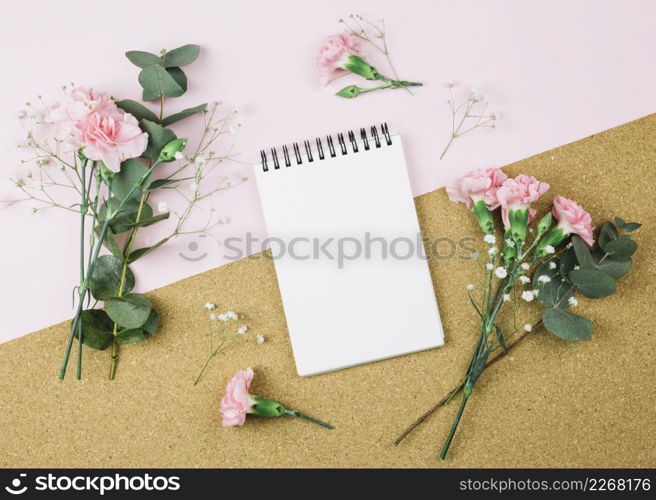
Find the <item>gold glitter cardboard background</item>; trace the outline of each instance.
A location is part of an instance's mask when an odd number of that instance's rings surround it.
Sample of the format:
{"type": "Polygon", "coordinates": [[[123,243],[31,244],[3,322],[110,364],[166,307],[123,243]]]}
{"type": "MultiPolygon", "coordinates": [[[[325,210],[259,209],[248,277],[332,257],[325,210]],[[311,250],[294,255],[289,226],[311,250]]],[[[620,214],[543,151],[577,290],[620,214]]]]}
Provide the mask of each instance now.
{"type": "MultiPolygon", "coordinates": [[[[477,335],[477,325],[466,299],[464,285],[477,280],[481,265],[470,261],[431,259],[430,265],[447,339],[443,348],[308,378],[296,375],[272,261],[245,259],[159,289],[148,294],[162,315],[162,328],[152,340],[122,348],[117,380],[108,381],[109,353],[85,350],[84,380],[76,382],[72,368],[63,383],[56,377],[69,324],[61,323],[0,346],[0,467],[216,467],[229,466],[489,467],[656,467],[656,396],[654,310],[656,267],[652,253],[656,247],[656,114],[645,118],[510,165],[507,174],[529,173],[549,182],[553,186],[539,206],[543,211],[556,193],[575,199],[591,212],[596,225],[616,215],[645,224],[635,235],[640,244],[631,272],[618,282],[618,294],[596,301],[582,299],[578,311],[594,321],[593,341],[569,345],[540,329],[481,377],[446,462],[438,463],[437,454],[456,410],[454,403],[438,412],[396,448],[391,441],[415,418],[450,389],[464,373],[477,335]],[[243,428],[221,428],[218,407],[226,381],[240,368],[255,368],[254,392],[333,423],[338,428],[332,432],[298,419],[250,419],[243,428]],[[208,301],[249,314],[251,341],[218,357],[197,387],[192,380],[207,357],[206,314],[201,305],[208,301]],[[258,332],[268,339],[262,346],[253,341],[258,332]]],[[[416,199],[422,231],[429,238],[478,235],[473,217],[462,207],[451,204],[442,188],[416,199]]]]}

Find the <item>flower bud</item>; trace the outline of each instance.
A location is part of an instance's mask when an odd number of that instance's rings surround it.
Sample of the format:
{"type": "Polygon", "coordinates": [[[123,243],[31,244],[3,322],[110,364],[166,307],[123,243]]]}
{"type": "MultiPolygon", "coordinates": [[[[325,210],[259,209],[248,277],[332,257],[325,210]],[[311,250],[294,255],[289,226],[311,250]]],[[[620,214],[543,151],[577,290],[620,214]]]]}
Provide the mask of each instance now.
{"type": "Polygon", "coordinates": [[[473,210],[477,218],[480,227],[484,234],[493,234],[494,230],[494,221],[491,212],[487,206],[484,200],[477,200],[473,206],[473,210]]]}
{"type": "Polygon", "coordinates": [[[264,417],[279,417],[286,414],[286,410],[280,403],[273,401],[268,400],[255,396],[251,396],[253,401],[254,401],[254,405],[250,408],[249,413],[259,416],[264,417]]]}
{"type": "Polygon", "coordinates": [[[361,90],[358,86],[354,85],[350,85],[346,87],[345,87],[335,94],[339,96],[346,98],[353,98],[357,97],[360,93],[360,89],[361,90]]]}
{"type": "Polygon", "coordinates": [[[99,163],[100,167],[100,175],[103,181],[105,181],[109,185],[114,178],[116,174],[110,169],[106,166],[104,162],[100,161],[99,163]]]}
{"type": "Polygon", "coordinates": [[[550,227],[552,223],[552,214],[553,213],[549,212],[539,221],[538,226],[538,234],[544,234],[550,227]]]}
{"type": "Polygon", "coordinates": [[[520,208],[510,208],[508,211],[508,215],[509,227],[511,238],[520,248],[526,240],[529,214],[529,207],[522,207],[520,208]]]}
{"type": "Polygon", "coordinates": [[[539,258],[547,254],[546,249],[548,246],[555,247],[561,243],[568,235],[560,226],[556,226],[547,233],[538,245],[535,253],[539,258]]]}
{"type": "Polygon", "coordinates": [[[368,80],[377,80],[381,79],[380,73],[372,66],[363,59],[361,57],[348,53],[341,64],[341,68],[345,70],[363,77],[368,80]]]}
{"type": "Polygon", "coordinates": [[[185,147],[187,142],[187,138],[179,138],[171,141],[164,146],[161,151],[159,155],[158,162],[170,162],[174,160],[176,153],[181,152],[185,147]]]}

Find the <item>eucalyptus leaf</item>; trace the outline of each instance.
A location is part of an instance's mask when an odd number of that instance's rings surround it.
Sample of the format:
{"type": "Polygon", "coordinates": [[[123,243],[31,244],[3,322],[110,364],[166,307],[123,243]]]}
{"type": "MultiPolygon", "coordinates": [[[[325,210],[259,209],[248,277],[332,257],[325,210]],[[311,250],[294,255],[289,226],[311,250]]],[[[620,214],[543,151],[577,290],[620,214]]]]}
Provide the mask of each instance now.
{"type": "Polygon", "coordinates": [[[630,259],[637,249],[637,242],[627,237],[623,236],[606,244],[603,250],[616,260],[625,260],[630,259]]]}
{"type": "Polygon", "coordinates": [[[200,51],[200,46],[195,44],[188,44],[172,50],[166,53],[163,58],[164,60],[164,64],[168,69],[169,67],[184,66],[190,64],[198,58],[200,51]]]}
{"type": "Polygon", "coordinates": [[[577,265],[578,261],[573,247],[571,247],[564,252],[560,261],[560,273],[566,277],[574,268],[577,265]]]}
{"type": "Polygon", "coordinates": [[[549,331],[562,339],[569,341],[582,341],[589,340],[592,335],[592,324],[590,320],[564,310],[555,308],[549,308],[542,312],[542,320],[545,327],[549,331]]]}
{"type": "Polygon", "coordinates": [[[143,189],[147,189],[151,181],[151,176],[149,175],[140,183],[141,179],[148,173],[149,168],[141,161],[135,158],[131,158],[121,163],[120,172],[116,174],[114,178],[111,182],[112,191],[112,195],[122,200],[126,197],[135,186],[139,186],[134,192],[132,196],[136,198],[140,197],[143,189]]]}
{"type": "Polygon", "coordinates": [[[560,272],[561,263],[557,257],[548,261],[542,263],[536,270],[533,276],[533,288],[539,291],[537,298],[539,302],[548,307],[559,307],[564,309],[569,306],[569,298],[574,296],[574,291],[571,284],[563,278],[560,272]],[[545,276],[549,277],[550,281],[546,282],[539,281],[539,276],[545,276]],[[555,263],[556,267],[550,270],[550,263],[555,263]]]}
{"type": "MultiPolygon", "coordinates": [[[[141,208],[141,212],[139,213],[140,200],[132,198],[124,202],[120,212],[115,216],[110,224],[113,234],[119,234],[130,230],[137,225],[137,218],[141,221],[149,219],[153,217],[153,209],[145,202],[141,208]]],[[[121,203],[118,198],[112,197],[100,208],[99,217],[100,222],[104,222],[108,206],[115,211],[121,203]]]]}
{"type": "Polygon", "coordinates": [[[130,226],[132,227],[144,227],[149,226],[163,220],[167,220],[170,216],[170,212],[166,212],[156,216],[152,216],[148,218],[141,218],[139,222],[136,222],[130,226]]]}
{"type": "Polygon", "coordinates": [[[113,323],[105,311],[98,309],[84,310],[81,315],[82,333],[82,340],[84,344],[94,349],[101,350],[106,349],[113,340],[113,323]]]}
{"type": "Polygon", "coordinates": [[[142,128],[148,135],[148,144],[143,156],[154,161],[158,158],[161,151],[167,144],[177,138],[176,134],[172,131],[154,122],[147,120],[141,120],[140,124],[142,128]]]}
{"type": "Polygon", "coordinates": [[[146,322],[142,325],[142,329],[149,335],[153,335],[159,327],[159,314],[152,308],[150,314],[146,322]]]}
{"type": "Polygon", "coordinates": [[[158,116],[152,111],[146,107],[136,101],[128,99],[127,99],[116,102],[117,106],[122,109],[126,112],[132,115],[138,120],[146,119],[155,122],[159,122],[158,116]]]}
{"type": "Polygon", "coordinates": [[[624,260],[616,260],[608,255],[602,250],[598,249],[593,252],[592,255],[595,265],[595,269],[602,271],[609,275],[615,279],[618,279],[626,274],[632,266],[632,260],[631,258],[624,260]]]}
{"type": "Polygon", "coordinates": [[[619,227],[623,230],[627,232],[632,232],[638,229],[642,226],[642,224],[634,222],[626,222],[621,218],[616,216],[615,220],[619,227]]]}
{"type": "MultiPolygon", "coordinates": [[[[122,278],[123,262],[113,255],[104,255],[97,258],[93,274],[90,279],[90,283],[89,288],[94,298],[98,300],[107,300],[118,295],[122,278]]],[[[135,278],[129,267],[126,270],[122,293],[128,293],[133,289],[135,282],[135,278]]]]}
{"type": "Polygon", "coordinates": [[[139,342],[145,340],[148,336],[146,332],[138,327],[133,329],[127,329],[120,332],[116,335],[116,339],[117,343],[121,345],[125,345],[139,342]]]}
{"type": "Polygon", "coordinates": [[[610,222],[605,222],[601,227],[598,238],[598,242],[600,247],[605,250],[606,245],[612,241],[616,240],[619,236],[618,232],[614,225],[610,222]]]}
{"type": "Polygon", "coordinates": [[[198,113],[203,112],[207,109],[207,102],[196,107],[188,108],[177,113],[171,115],[163,119],[160,123],[164,126],[168,126],[178,121],[198,113]]]}
{"type": "Polygon", "coordinates": [[[168,241],[171,237],[168,237],[161,240],[153,246],[141,248],[135,250],[129,255],[128,259],[128,263],[131,263],[144,256],[148,254],[161,246],[168,241]]]}
{"type": "MultiPolygon", "coordinates": [[[[123,259],[123,253],[116,241],[114,234],[110,229],[107,233],[103,241],[103,246],[109,250],[114,256],[120,259],[123,259]]],[[[101,232],[101,228],[98,224],[94,229],[95,234],[98,238],[101,232]]]]}
{"type": "Polygon", "coordinates": [[[586,243],[578,236],[574,235],[572,238],[572,243],[577,259],[578,263],[581,268],[592,268],[594,264],[591,255],[590,249],[586,243]]]}
{"type": "MultiPolygon", "coordinates": [[[[184,72],[180,68],[176,67],[166,68],[167,72],[174,80],[182,90],[182,93],[178,95],[184,94],[187,90],[187,78],[184,72]]],[[[174,95],[169,95],[165,94],[167,96],[174,97],[178,97],[174,95]]]]}
{"type": "Polygon", "coordinates": [[[150,53],[142,51],[129,51],[125,53],[125,54],[128,59],[135,65],[141,68],[145,68],[151,65],[163,65],[164,63],[161,57],[157,55],[150,53]]]}
{"type": "Polygon", "coordinates": [[[121,327],[127,329],[132,329],[141,327],[148,320],[152,307],[150,302],[144,295],[138,294],[129,294],[122,297],[114,297],[105,302],[105,309],[110,318],[121,327]]]}
{"type": "Polygon", "coordinates": [[[138,80],[143,89],[143,101],[153,100],[162,97],[176,97],[182,95],[185,90],[167,70],[158,64],[153,64],[145,67],[139,74],[138,80]]]}
{"type": "Polygon", "coordinates": [[[594,269],[580,269],[569,272],[569,279],[584,296],[591,298],[600,298],[608,296],[612,294],[616,291],[616,284],[614,279],[609,275],[604,272],[594,269]]]}

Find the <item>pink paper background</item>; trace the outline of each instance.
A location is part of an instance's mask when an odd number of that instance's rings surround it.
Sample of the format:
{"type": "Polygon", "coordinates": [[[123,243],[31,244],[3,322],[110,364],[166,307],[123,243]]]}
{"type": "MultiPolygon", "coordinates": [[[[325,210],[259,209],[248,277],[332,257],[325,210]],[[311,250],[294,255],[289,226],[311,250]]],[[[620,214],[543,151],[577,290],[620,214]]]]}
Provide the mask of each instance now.
{"type": "MultiPolygon", "coordinates": [[[[257,162],[260,148],[384,121],[403,135],[414,194],[419,195],[443,185],[460,172],[476,167],[500,166],[656,111],[654,55],[656,44],[656,4],[653,0],[613,1],[414,1],[250,1],[228,2],[119,0],[111,2],[19,2],[5,8],[0,39],[4,51],[0,126],[5,175],[15,175],[20,131],[16,117],[24,102],[40,94],[55,100],[60,85],[71,81],[104,90],[120,98],[139,98],[138,70],[122,54],[131,49],[155,51],[195,42],[204,47],[200,59],[187,69],[191,91],[171,107],[181,108],[216,98],[241,109],[238,148],[244,161],[257,162]],[[337,98],[319,84],[313,63],[321,38],[340,30],[336,20],[355,11],[373,19],[386,18],[390,48],[401,77],[425,82],[413,98],[402,91],[372,94],[352,101],[337,98]],[[498,130],[478,130],[458,140],[442,162],[437,160],[451,129],[445,82],[461,82],[461,93],[474,86],[492,99],[501,117],[498,130]]],[[[68,318],[72,311],[70,290],[77,280],[77,216],[53,211],[30,215],[29,204],[0,211],[2,289],[0,342],[68,318]]],[[[140,291],[145,291],[225,263],[222,249],[197,237],[181,238],[134,265],[140,291]],[[186,262],[178,255],[194,240],[208,256],[197,263],[186,262]]],[[[214,232],[219,239],[250,232],[263,239],[265,231],[255,185],[252,180],[217,197],[211,204],[231,221],[214,232]]],[[[0,200],[16,196],[11,184],[0,182],[0,200]]],[[[251,167],[233,164],[226,171],[251,177],[251,167]]],[[[221,289],[207,290],[207,299],[221,303],[221,289]]],[[[185,126],[178,130],[194,139],[197,128],[185,126]]],[[[383,61],[372,53],[370,59],[384,68],[383,61]]],[[[374,179],[363,190],[376,188],[374,179]]],[[[198,213],[199,220],[206,218],[207,211],[198,213]]]]}

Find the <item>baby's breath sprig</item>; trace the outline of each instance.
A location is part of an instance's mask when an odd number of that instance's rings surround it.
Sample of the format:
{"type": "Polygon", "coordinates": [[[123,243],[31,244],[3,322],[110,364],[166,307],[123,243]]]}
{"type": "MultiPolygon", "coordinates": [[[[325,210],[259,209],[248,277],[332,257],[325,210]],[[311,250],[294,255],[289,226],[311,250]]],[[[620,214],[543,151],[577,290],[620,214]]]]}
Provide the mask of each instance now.
{"type": "Polygon", "coordinates": [[[454,140],[459,137],[478,128],[496,128],[496,123],[498,116],[497,112],[488,110],[492,102],[488,99],[484,99],[482,95],[476,90],[472,89],[468,95],[466,100],[458,104],[454,93],[455,83],[451,82],[448,85],[450,97],[447,102],[450,107],[452,122],[451,136],[440,157],[440,161],[444,157],[454,140]]]}

